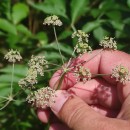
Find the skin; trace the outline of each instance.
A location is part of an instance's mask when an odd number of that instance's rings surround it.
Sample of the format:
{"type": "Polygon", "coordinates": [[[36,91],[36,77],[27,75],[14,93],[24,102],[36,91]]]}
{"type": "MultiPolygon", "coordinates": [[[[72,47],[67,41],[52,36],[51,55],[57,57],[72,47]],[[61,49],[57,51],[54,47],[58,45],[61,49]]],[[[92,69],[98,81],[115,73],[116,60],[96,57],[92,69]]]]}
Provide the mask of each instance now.
{"type": "MultiPolygon", "coordinates": [[[[39,119],[44,123],[50,122],[50,126],[49,130],[71,130],[69,129],[78,130],[111,130],[109,129],[116,130],[130,130],[130,81],[128,81],[124,84],[118,82],[110,76],[96,77],[89,81],[85,83],[81,82],[76,83],[76,80],[72,73],[70,73],[65,75],[65,77],[61,85],[61,89],[63,89],[71,95],[66,101],[58,112],[53,114],[51,110],[38,110],[37,114],[39,119]]],[[[88,68],[89,68],[92,74],[100,74],[98,73],[107,74],[111,74],[113,68],[120,64],[124,66],[130,70],[130,55],[120,51],[103,51],[96,56],[88,62],[83,65],[88,68]]],[[[77,63],[73,63],[72,66],[76,64],[80,62],[80,60],[84,60],[89,59],[99,52],[101,50],[96,50],[89,54],[85,54],[76,61],[77,63]]],[[[50,87],[54,87],[61,74],[61,70],[58,70],[52,77],[50,81],[50,87]]],[[[59,99],[59,101],[63,99],[59,99]]]]}

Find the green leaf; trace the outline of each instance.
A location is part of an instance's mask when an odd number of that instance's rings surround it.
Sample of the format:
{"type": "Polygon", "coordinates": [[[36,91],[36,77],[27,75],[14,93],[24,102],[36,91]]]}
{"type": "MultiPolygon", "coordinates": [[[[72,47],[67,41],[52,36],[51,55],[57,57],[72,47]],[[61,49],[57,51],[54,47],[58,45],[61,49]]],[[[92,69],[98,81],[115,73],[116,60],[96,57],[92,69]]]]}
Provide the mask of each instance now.
{"type": "Polygon", "coordinates": [[[100,26],[102,22],[105,22],[102,20],[97,20],[99,21],[94,21],[86,23],[83,27],[83,29],[82,27],[83,31],[87,32],[91,32],[92,31],[96,28],[100,26]]]}
{"type": "Polygon", "coordinates": [[[0,18],[0,29],[8,33],[11,33],[15,35],[17,34],[17,31],[14,25],[5,19],[0,18]]]}
{"type": "Polygon", "coordinates": [[[87,5],[88,5],[89,1],[90,0],[72,0],[71,3],[71,23],[74,24],[76,20],[77,20],[79,16],[83,15],[89,8],[87,5]]]}
{"type": "Polygon", "coordinates": [[[64,31],[60,34],[58,38],[59,40],[63,40],[70,36],[72,33],[73,32],[69,30],[65,30],[67,31],[64,31]]]}
{"type": "Polygon", "coordinates": [[[40,32],[36,34],[35,37],[35,38],[39,40],[40,45],[45,46],[43,45],[47,44],[48,40],[47,34],[44,32],[40,32]]]}
{"type": "Polygon", "coordinates": [[[7,19],[11,20],[11,0],[2,0],[4,1],[0,1],[0,14],[1,16],[5,15],[7,19]]]}
{"type": "Polygon", "coordinates": [[[9,46],[9,48],[15,48],[17,43],[19,42],[19,35],[15,35],[10,33],[7,35],[6,41],[9,46]]]}
{"type": "MultiPolygon", "coordinates": [[[[25,76],[27,72],[27,68],[23,65],[19,65],[15,64],[14,75],[16,75],[20,77],[21,77],[25,76]]],[[[10,65],[9,64],[6,68],[0,69],[0,72],[8,74],[11,74],[12,72],[12,66],[10,65]]]]}
{"type": "MultiPolygon", "coordinates": [[[[7,83],[11,82],[11,78],[12,74],[4,74],[0,76],[0,82],[3,83],[7,83]]],[[[16,76],[14,76],[13,80],[16,84],[20,79],[20,77],[16,76]]]]}
{"type": "Polygon", "coordinates": [[[29,12],[29,8],[26,4],[20,3],[18,3],[14,5],[13,8],[12,16],[14,24],[17,24],[22,20],[28,16],[29,12]]]}
{"type": "Polygon", "coordinates": [[[114,10],[116,11],[108,11],[106,14],[109,18],[113,20],[118,21],[122,20],[122,16],[120,11],[114,10]]]}
{"type": "Polygon", "coordinates": [[[100,41],[104,38],[103,37],[110,35],[109,34],[106,30],[101,27],[97,27],[99,28],[96,28],[93,32],[95,38],[99,41],[100,41]]]}
{"type": "Polygon", "coordinates": [[[130,0],[127,0],[127,4],[129,8],[130,6],[130,0]]]}
{"type": "Polygon", "coordinates": [[[34,8],[38,10],[43,11],[45,13],[49,14],[53,14],[57,15],[62,16],[65,18],[67,18],[66,11],[66,7],[65,9],[66,3],[66,1],[64,0],[44,0],[44,2],[38,3],[34,3],[30,0],[28,3],[34,8]]]}
{"type": "MultiPolygon", "coordinates": [[[[59,43],[59,47],[61,51],[62,52],[68,55],[71,55],[73,51],[72,48],[71,49],[68,45],[64,45],[61,43],[59,43]]],[[[54,49],[58,52],[57,44],[54,42],[55,43],[51,43],[51,45],[47,45],[43,48],[50,49],[54,49]]]]}
{"type": "Polygon", "coordinates": [[[18,24],[16,27],[19,32],[24,34],[28,36],[31,36],[32,35],[30,30],[25,26],[21,24],[18,24]]]}
{"type": "Polygon", "coordinates": [[[117,31],[118,30],[122,31],[124,27],[124,24],[121,22],[114,21],[110,21],[110,22],[113,26],[113,29],[114,27],[117,31]]]}

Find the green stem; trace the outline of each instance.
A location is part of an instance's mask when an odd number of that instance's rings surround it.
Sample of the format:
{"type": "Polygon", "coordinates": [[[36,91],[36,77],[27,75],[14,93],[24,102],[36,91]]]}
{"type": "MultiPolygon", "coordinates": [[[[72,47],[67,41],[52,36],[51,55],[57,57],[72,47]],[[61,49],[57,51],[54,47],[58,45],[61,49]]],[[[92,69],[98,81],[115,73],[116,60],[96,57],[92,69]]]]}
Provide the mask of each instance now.
{"type": "Polygon", "coordinates": [[[7,105],[8,107],[8,105],[10,102],[10,100],[8,100],[5,105],[1,108],[0,109],[1,110],[5,108],[7,105]]]}
{"type": "Polygon", "coordinates": [[[56,66],[61,67],[60,65],[49,62],[45,65],[52,65],[56,66]]]}
{"type": "Polygon", "coordinates": [[[7,99],[9,98],[1,96],[0,97],[0,98],[7,99]]]}
{"type": "Polygon", "coordinates": [[[62,55],[59,45],[56,32],[55,26],[53,26],[54,33],[57,45],[59,51],[62,61],[63,65],[64,63],[63,56],[62,55]]]}
{"type": "Polygon", "coordinates": [[[11,82],[11,86],[10,95],[14,94],[13,93],[13,87],[14,75],[14,62],[12,65],[12,71],[11,82]]]}
{"type": "Polygon", "coordinates": [[[57,70],[59,69],[47,69],[49,70],[44,70],[44,72],[45,72],[57,70]]]}
{"type": "Polygon", "coordinates": [[[71,27],[74,32],[76,31],[76,29],[74,25],[75,24],[71,24],[71,27]]]}
{"type": "Polygon", "coordinates": [[[61,86],[62,82],[64,78],[65,73],[64,72],[60,79],[59,83],[56,89],[57,90],[59,90],[61,86]]]}
{"type": "Polygon", "coordinates": [[[110,74],[91,74],[94,76],[108,76],[112,74],[110,74]]]}

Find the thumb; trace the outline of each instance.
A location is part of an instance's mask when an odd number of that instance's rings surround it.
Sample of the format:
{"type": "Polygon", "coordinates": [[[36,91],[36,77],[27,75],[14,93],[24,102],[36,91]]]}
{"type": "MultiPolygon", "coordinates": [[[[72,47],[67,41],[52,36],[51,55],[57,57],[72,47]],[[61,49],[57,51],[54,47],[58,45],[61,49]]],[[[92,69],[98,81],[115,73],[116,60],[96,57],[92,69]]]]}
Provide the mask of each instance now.
{"type": "Polygon", "coordinates": [[[96,129],[98,123],[96,122],[100,120],[98,119],[102,117],[101,116],[90,108],[85,102],[76,96],[74,95],[69,94],[67,91],[63,90],[60,90],[56,91],[56,96],[54,100],[55,100],[55,103],[51,103],[51,109],[57,117],[61,120],[67,125],[71,128],[75,130],[85,130],[93,127],[93,129],[96,129]],[[96,125],[91,125],[94,124],[96,125]]]}

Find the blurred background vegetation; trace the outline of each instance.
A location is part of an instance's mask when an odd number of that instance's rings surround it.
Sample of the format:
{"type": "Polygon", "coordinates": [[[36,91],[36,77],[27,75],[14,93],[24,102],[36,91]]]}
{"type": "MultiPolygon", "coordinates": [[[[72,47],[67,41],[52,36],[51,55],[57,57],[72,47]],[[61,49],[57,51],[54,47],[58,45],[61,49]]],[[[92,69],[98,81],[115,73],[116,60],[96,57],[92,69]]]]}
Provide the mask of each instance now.
{"type": "MultiPolygon", "coordinates": [[[[43,22],[44,18],[52,14],[58,15],[63,23],[63,27],[57,27],[57,32],[61,50],[64,56],[65,61],[70,57],[72,52],[75,45],[75,41],[71,39],[71,35],[73,32],[72,28],[74,25],[76,29],[81,29],[90,34],[90,43],[93,49],[97,49],[99,41],[105,36],[109,36],[114,37],[118,44],[118,49],[126,52],[130,54],[130,47],[129,43],[130,39],[130,0],[79,0],[0,0],[0,95],[4,96],[8,95],[10,89],[11,73],[11,66],[3,58],[6,52],[10,49],[16,49],[20,51],[23,58],[22,63],[15,65],[14,87],[14,91],[21,90],[18,86],[18,81],[25,76],[27,68],[27,61],[30,59],[31,55],[35,55],[42,54],[46,56],[47,60],[54,62],[59,64],[61,62],[59,54],[56,46],[52,28],[47,26],[43,26],[43,22]]],[[[36,130],[40,129],[47,130],[47,125],[43,124],[38,120],[34,109],[30,109],[30,108],[25,101],[25,96],[27,96],[23,93],[18,95],[15,102],[10,103],[4,110],[0,111],[0,130],[36,130]]],[[[48,81],[51,76],[52,72],[46,72],[44,79],[40,79],[38,87],[42,87],[48,85],[47,81],[48,81]]],[[[0,107],[4,106],[0,103],[0,107]]]]}

